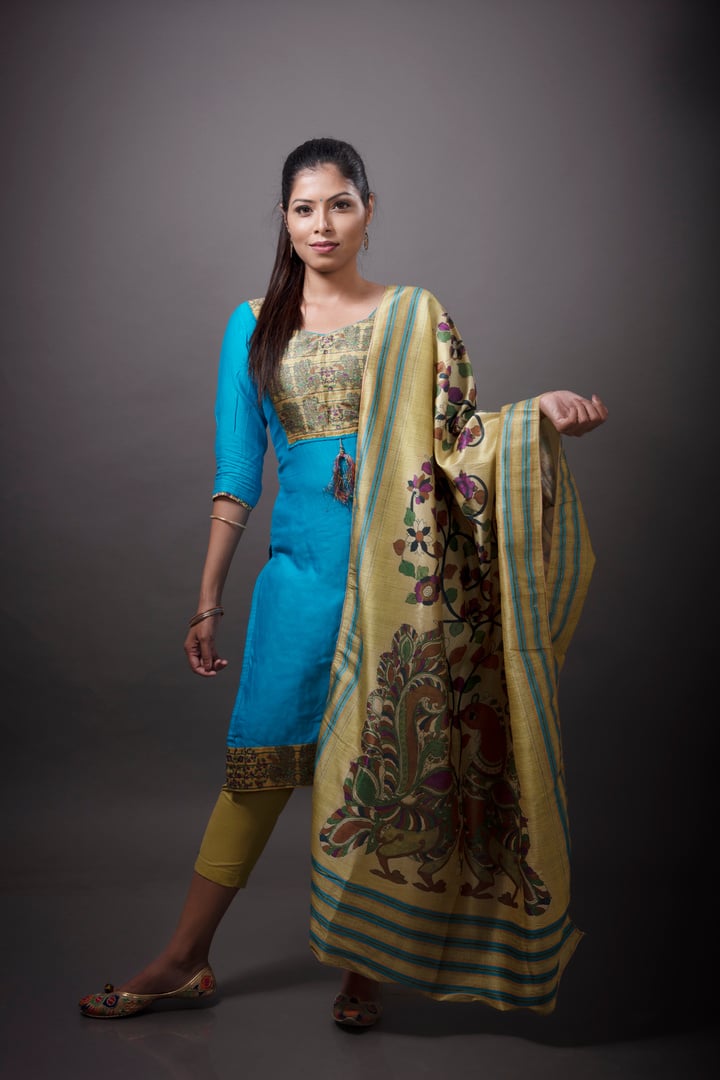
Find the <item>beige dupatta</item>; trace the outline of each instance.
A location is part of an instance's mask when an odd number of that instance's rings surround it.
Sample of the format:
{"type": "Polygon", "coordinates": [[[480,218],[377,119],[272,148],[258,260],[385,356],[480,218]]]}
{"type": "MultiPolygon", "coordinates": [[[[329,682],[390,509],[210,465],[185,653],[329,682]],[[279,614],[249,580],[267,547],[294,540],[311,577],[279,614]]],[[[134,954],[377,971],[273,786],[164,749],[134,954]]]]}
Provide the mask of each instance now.
{"type": "Polygon", "coordinates": [[[477,411],[472,371],[455,327],[436,299],[422,289],[389,289],[377,313],[360,406],[358,464],[347,592],[315,766],[311,946],[320,960],[379,979],[408,984],[438,999],[481,1000],[501,1009],[525,1006],[544,1013],[553,1010],[560,976],[580,937],[569,916],[569,838],[557,699],[557,676],[580,612],[593,564],[584,518],[558,439],[550,428],[541,441],[538,401],[525,401],[492,414],[477,411]],[[543,451],[551,468],[540,469],[543,451]]]}

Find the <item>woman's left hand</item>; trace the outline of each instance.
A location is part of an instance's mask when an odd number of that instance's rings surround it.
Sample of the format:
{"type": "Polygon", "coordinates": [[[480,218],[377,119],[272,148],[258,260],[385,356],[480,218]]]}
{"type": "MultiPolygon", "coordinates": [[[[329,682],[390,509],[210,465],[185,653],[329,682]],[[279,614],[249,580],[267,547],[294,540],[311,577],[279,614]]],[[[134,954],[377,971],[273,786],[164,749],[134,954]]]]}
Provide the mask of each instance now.
{"type": "Polygon", "coordinates": [[[571,391],[553,391],[540,396],[539,405],[541,413],[548,418],[558,432],[563,435],[581,436],[599,426],[607,419],[608,411],[604,404],[598,396],[593,394],[591,400],[571,391]]]}

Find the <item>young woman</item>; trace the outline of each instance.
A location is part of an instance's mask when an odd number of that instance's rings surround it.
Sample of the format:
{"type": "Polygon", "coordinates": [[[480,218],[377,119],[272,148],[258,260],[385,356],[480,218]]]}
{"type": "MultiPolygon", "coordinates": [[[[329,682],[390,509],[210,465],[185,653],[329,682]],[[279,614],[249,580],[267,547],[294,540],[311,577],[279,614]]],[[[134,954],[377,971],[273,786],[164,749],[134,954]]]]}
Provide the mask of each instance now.
{"type": "Polygon", "coordinates": [[[207,826],[180,921],[164,951],[128,983],[81,999],[84,1015],[106,1018],[133,1016],[159,998],[194,998],[215,991],[208,959],[214,932],[237,891],[243,887],[294,787],[314,779],[312,948],[322,961],[345,968],[332,1016],[344,1026],[370,1026],[380,1017],[380,981],[402,981],[434,996],[484,1000],[498,1007],[552,1008],[560,973],[579,936],[569,920],[564,792],[556,712],[556,679],[593,565],[582,518],[556,433],[581,436],[608,416],[602,401],[561,390],[494,414],[478,412],[469,362],[453,322],[434,298],[422,289],[385,286],[362,278],[357,257],[368,246],[374,203],[362,161],[349,144],[320,138],[294,149],[282,169],[281,236],[265,299],[242,304],[230,318],[221,354],[217,407],[217,469],[209,541],[197,607],[184,646],[191,668],[200,678],[215,678],[227,664],[215,648],[223,588],[234,552],[258,497],[268,429],[278,458],[280,488],[272,518],[271,555],[255,586],[240,683],[228,737],[226,782],[207,826]]]}

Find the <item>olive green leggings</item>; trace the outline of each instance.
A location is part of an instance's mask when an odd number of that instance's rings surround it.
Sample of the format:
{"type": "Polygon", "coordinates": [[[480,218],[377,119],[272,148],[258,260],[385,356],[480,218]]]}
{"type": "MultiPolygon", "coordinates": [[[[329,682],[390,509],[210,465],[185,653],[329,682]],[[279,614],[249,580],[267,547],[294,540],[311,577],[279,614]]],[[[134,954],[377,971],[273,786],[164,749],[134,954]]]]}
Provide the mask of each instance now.
{"type": "Polygon", "coordinates": [[[198,874],[220,885],[235,888],[244,887],[272,832],[278,818],[294,789],[285,788],[251,791],[238,791],[222,790],[208,822],[194,868],[198,874]]]}

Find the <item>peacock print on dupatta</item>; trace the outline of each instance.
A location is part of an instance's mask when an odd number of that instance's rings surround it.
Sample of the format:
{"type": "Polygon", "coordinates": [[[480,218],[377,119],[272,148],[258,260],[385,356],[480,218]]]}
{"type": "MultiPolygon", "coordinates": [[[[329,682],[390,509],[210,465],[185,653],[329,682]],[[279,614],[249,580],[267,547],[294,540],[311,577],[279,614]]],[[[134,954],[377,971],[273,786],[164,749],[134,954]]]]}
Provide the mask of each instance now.
{"type": "Polygon", "coordinates": [[[407,884],[408,878],[397,868],[391,868],[391,860],[408,859],[417,864],[417,889],[445,890],[446,882],[435,878],[449,858],[457,843],[458,809],[455,772],[450,761],[450,715],[447,708],[447,666],[439,630],[420,634],[410,625],[402,625],[394,636],[391,650],[381,656],[378,672],[378,686],[367,701],[367,718],[362,733],[362,754],[352,762],[344,785],[344,804],[330,817],[320,837],[323,850],[337,859],[362,846],[376,856],[379,866],[369,872],[398,884],[407,884]]]}
{"type": "Polygon", "coordinates": [[[440,999],[481,1000],[503,1010],[523,1006],[545,1013],[554,1007],[561,973],[581,936],[569,916],[569,830],[557,700],[557,679],[591,574],[593,558],[574,485],[555,432],[541,430],[537,401],[522,402],[492,414],[478,410],[472,369],[457,328],[433,296],[420,290],[398,289],[378,311],[361,400],[356,488],[347,593],[315,765],[311,947],[321,960],[379,979],[404,983],[440,999]]]}
{"type": "MultiPolygon", "coordinates": [[[[344,786],[344,804],[332,814],[320,836],[323,849],[336,859],[363,845],[381,864],[370,872],[402,885],[409,881],[392,861],[411,859],[416,865],[418,890],[446,891],[447,881],[438,875],[456,849],[465,876],[460,893],[515,906],[519,892],[528,915],[540,914],[550,902],[549,892],[527,861],[530,839],[520,803],[519,781],[512,751],[503,664],[499,593],[494,552],[497,546],[487,514],[488,492],[481,478],[461,473],[456,486],[465,498],[458,512],[441,489],[436,495],[433,468],[428,461],[408,480],[409,501],[404,517],[405,534],[393,542],[400,573],[415,582],[405,601],[409,605],[442,603],[444,616],[438,629],[420,635],[407,623],[394,634],[391,650],[380,657],[377,688],[370,694],[361,739],[362,755],[352,762],[344,786]],[[474,529],[479,529],[483,543],[476,544],[474,529]]],[[[481,422],[476,418],[467,436],[464,445],[479,445],[484,435],[481,422]]],[[[439,334],[455,329],[445,314],[439,334]]],[[[456,355],[463,346],[454,338],[456,355]]]]}

